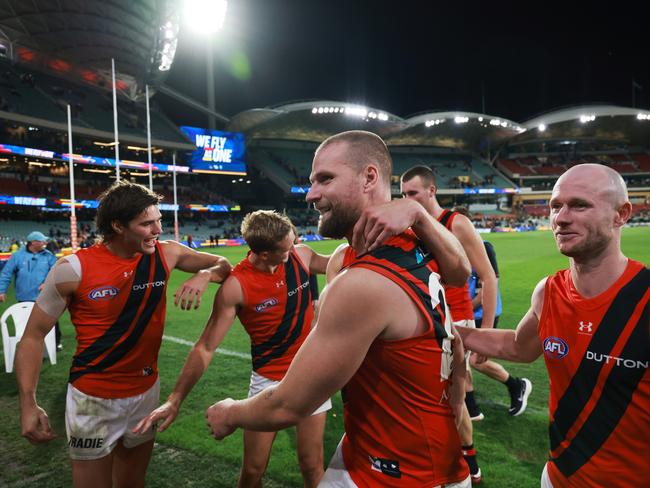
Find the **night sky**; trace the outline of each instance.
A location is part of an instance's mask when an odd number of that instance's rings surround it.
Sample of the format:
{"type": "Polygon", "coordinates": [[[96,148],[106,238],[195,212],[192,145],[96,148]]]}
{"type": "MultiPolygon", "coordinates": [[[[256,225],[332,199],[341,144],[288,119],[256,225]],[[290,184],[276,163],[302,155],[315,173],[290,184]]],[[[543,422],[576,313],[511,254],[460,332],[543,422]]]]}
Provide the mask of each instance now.
{"type": "MultiPolygon", "coordinates": [[[[647,16],[641,10],[644,2],[609,2],[609,7],[598,7],[595,2],[566,1],[557,8],[546,2],[475,2],[347,1],[231,0],[224,29],[215,35],[214,46],[217,111],[229,117],[241,111],[305,99],[323,99],[359,103],[404,117],[423,111],[460,110],[482,112],[483,99],[486,113],[521,121],[563,106],[590,103],[604,103],[632,106],[632,79],[644,89],[636,91],[636,107],[650,108],[650,37],[647,16]]],[[[182,24],[176,58],[166,84],[198,100],[205,101],[205,41],[182,24]]],[[[179,123],[205,125],[205,116],[185,108],[159,94],[155,98],[179,123]]]]}

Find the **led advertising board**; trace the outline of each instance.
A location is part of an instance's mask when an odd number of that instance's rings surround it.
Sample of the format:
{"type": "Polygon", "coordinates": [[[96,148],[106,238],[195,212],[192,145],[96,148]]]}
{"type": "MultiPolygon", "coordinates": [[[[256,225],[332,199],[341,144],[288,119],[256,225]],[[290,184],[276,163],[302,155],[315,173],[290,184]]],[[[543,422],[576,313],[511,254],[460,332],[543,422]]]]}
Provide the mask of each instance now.
{"type": "Polygon", "coordinates": [[[242,133],[226,132],[186,126],[180,126],[181,130],[191,139],[198,149],[192,153],[190,164],[192,172],[237,175],[246,175],[245,150],[245,138],[242,133]]]}

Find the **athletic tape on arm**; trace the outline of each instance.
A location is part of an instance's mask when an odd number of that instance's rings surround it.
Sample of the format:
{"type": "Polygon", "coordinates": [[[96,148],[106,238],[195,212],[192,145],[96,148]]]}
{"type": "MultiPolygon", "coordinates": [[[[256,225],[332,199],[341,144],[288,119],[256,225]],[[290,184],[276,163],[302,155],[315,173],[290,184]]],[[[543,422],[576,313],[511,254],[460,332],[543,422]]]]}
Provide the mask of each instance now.
{"type": "Polygon", "coordinates": [[[74,282],[77,283],[81,280],[81,269],[79,261],[75,254],[61,259],[49,272],[43,284],[43,287],[35,303],[47,314],[58,318],[63,312],[67,305],[66,299],[62,297],[57,287],[57,284],[74,282]]]}

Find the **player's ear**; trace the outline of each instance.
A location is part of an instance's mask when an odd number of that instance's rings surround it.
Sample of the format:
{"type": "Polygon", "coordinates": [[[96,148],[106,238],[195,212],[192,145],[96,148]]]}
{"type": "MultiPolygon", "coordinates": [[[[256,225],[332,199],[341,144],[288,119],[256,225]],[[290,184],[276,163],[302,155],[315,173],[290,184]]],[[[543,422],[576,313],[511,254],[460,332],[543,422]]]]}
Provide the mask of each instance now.
{"type": "Polygon", "coordinates": [[[114,220],[111,222],[111,226],[113,230],[116,234],[121,235],[124,231],[124,227],[122,223],[118,220],[114,220]]]}
{"type": "Polygon", "coordinates": [[[617,209],[615,218],[614,222],[616,227],[622,227],[631,217],[633,212],[631,202],[627,201],[617,209]]]}
{"type": "Polygon", "coordinates": [[[367,191],[373,188],[377,185],[380,176],[378,167],[374,164],[370,164],[365,167],[364,173],[364,190],[367,191]]]}

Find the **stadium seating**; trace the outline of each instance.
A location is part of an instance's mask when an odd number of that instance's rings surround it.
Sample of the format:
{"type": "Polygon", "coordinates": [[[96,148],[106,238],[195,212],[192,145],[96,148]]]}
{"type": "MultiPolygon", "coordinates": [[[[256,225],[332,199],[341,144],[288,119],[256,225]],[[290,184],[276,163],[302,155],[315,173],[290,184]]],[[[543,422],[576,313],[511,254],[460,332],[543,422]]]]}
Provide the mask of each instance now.
{"type": "MultiPolygon", "coordinates": [[[[7,111],[37,118],[67,123],[66,105],[70,103],[73,124],[112,133],[114,129],[113,120],[112,96],[109,91],[79,84],[41,72],[32,71],[23,66],[16,66],[0,57],[0,95],[5,101],[7,111]]],[[[127,134],[143,137],[145,133],[146,116],[145,107],[126,100],[120,97],[118,101],[118,126],[120,134],[127,134]]],[[[185,141],[178,128],[152,105],[150,114],[152,138],[173,141],[185,141]]]]}
{"type": "Polygon", "coordinates": [[[637,163],[638,168],[643,172],[650,172],[650,154],[636,154],[632,156],[637,163]]]}

